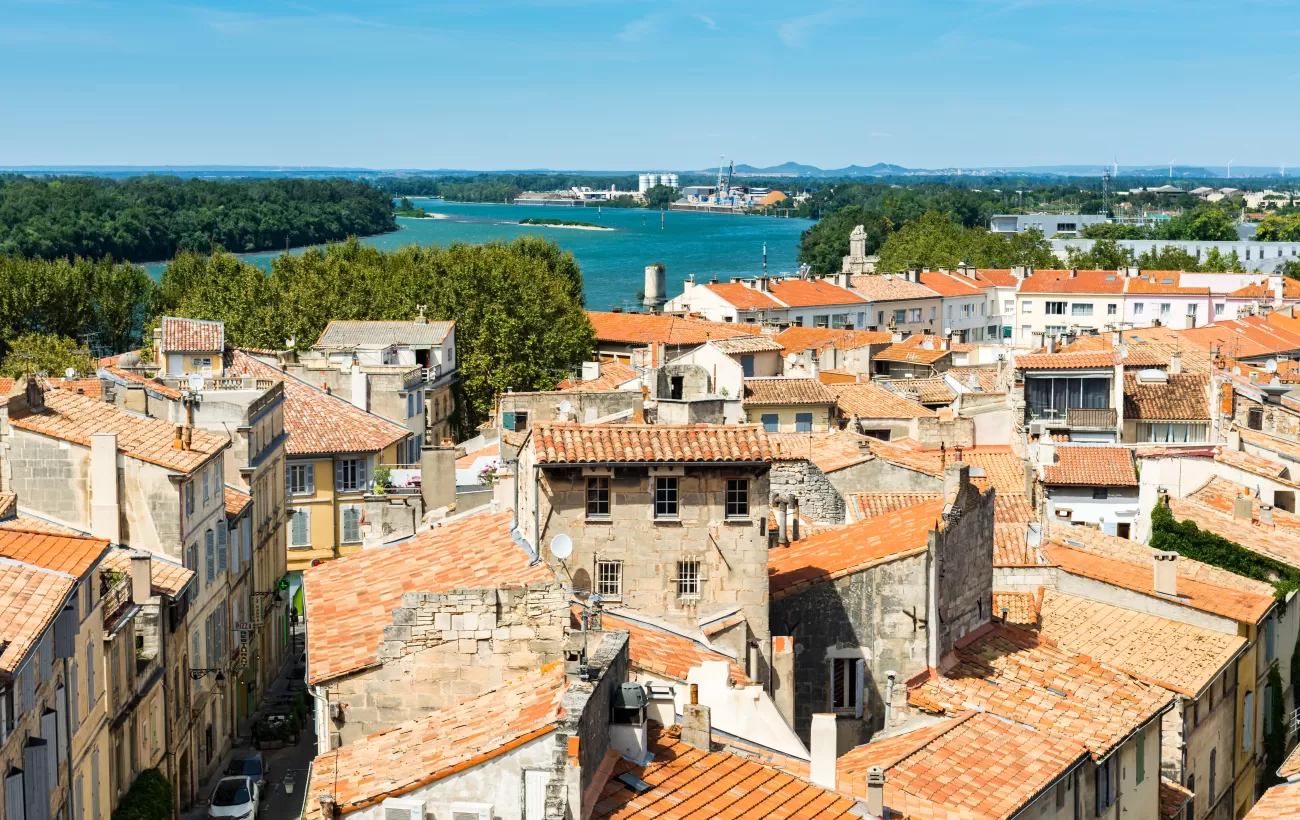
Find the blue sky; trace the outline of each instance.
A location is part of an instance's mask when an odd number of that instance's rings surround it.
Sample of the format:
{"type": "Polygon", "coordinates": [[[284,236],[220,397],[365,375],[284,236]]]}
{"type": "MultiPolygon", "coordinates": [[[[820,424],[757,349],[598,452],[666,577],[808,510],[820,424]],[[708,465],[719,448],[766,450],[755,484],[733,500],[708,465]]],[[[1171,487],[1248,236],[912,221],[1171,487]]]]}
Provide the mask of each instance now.
{"type": "Polygon", "coordinates": [[[691,169],[715,164],[720,154],[757,166],[792,160],[828,168],[883,161],[918,167],[1083,163],[1278,164],[1294,160],[1300,122],[1299,9],[1294,1],[1003,0],[601,2],[597,0],[515,0],[511,2],[280,2],[165,3],[142,0],[0,0],[0,164],[223,164],[481,168],[691,169]]]}

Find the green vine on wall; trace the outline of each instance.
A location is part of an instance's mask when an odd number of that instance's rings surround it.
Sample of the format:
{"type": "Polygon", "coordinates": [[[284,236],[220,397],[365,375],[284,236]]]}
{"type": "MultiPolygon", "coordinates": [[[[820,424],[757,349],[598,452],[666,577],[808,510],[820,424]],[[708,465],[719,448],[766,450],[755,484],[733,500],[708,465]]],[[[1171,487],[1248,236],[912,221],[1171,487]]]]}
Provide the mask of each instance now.
{"type": "Polygon", "coordinates": [[[1285,718],[1284,692],[1278,663],[1272,663],[1267,677],[1269,701],[1266,705],[1268,720],[1264,737],[1264,748],[1266,756],[1266,767],[1262,786],[1266,788],[1283,781],[1277,774],[1286,757],[1286,740],[1287,730],[1285,718]]]}
{"type": "Polygon", "coordinates": [[[112,820],[167,820],[171,817],[174,794],[171,785],[157,768],[151,768],[141,772],[127,792],[122,798],[117,809],[112,814],[112,820]]]}

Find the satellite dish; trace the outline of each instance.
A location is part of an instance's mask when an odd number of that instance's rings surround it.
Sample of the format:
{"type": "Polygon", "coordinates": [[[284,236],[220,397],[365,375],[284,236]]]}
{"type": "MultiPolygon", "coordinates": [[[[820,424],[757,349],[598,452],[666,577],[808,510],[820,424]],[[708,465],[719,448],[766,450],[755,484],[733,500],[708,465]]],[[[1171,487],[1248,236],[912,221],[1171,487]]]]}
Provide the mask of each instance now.
{"type": "Polygon", "coordinates": [[[566,534],[561,533],[556,535],[550,542],[550,551],[558,560],[565,560],[572,554],[573,548],[573,543],[571,537],[566,534]]]}
{"type": "Polygon", "coordinates": [[[204,380],[202,374],[196,373],[188,374],[188,386],[191,391],[201,391],[203,388],[203,384],[204,380]]]}
{"type": "Polygon", "coordinates": [[[1031,522],[1028,526],[1026,534],[1026,542],[1029,547],[1036,548],[1040,545],[1042,541],[1041,524],[1037,522],[1031,522]]]}
{"type": "Polygon", "coordinates": [[[572,410],[572,405],[570,401],[566,399],[561,400],[558,406],[560,411],[567,416],[572,410]]]}
{"type": "Polygon", "coordinates": [[[788,354],[786,358],[786,362],[791,365],[798,363],[798,358],[794,352],[788,354]]]}
{"type": "Polygon", "coordinates": [[[1267,372],[1272,373],[1276,373],[1278,368],[1278,364],[1276,359],[1271,358],[1265,362],[1265,368],[1267,372]]]}

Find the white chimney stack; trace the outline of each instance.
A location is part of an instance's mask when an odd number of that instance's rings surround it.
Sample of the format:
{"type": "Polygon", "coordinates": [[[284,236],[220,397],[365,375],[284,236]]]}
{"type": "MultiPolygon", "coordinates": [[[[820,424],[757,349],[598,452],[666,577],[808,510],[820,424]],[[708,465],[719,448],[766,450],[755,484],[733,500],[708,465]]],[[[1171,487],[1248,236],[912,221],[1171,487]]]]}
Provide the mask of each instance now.
{"type": "Polygon", "coordinates": [[[885,770],[879,766],[871,766],[867,772],[867,812],[875,818],[885,818],[884,798],[885,770]]]}
{"type": "Polygon", "coordinates": [[[1156,593],[1173,597],[1177,597],[1176,565],[1179,553],[1175,552],[1153,551],[1154,579],[1154,589],[1156,593]]]}
{"type": "Polygon", "coordinates": [[[815,784],[833,792],[836,788],[836,768],[837,738],[836,715],[832,713],[817,713],[812,716],[810,780],[815,784]]]}

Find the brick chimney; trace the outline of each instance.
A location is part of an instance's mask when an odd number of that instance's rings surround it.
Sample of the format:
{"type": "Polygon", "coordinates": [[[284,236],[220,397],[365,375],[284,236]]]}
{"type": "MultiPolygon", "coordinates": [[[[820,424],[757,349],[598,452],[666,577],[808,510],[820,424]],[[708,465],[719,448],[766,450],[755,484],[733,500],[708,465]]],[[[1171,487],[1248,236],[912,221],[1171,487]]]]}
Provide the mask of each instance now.
{"type": "Polygon", "coordinates": [[[1156,593],[1173,597],[1177,597],[1177,581],[1176,566],[1179,555],[1177,552],[1153,551],[1153,588],[1156,593]]]}
{"type": "Polygon", "coordinates": [[[683,709],[680,728],[680,739],[688,745],[705,752],[711,752],[711,714],[710,707],[698,703],[698,684],[690,684],[690,701],[683,709]]]}
{"type": "Polygon", "coordinates": [[[812,716],[810,744],[811,757],[810,768],[810,779],[812,783],[832,791],[836,789],[836,760],[838,740],[837,736],[836,715],[832,713],[817,713],[812,716]]]}

